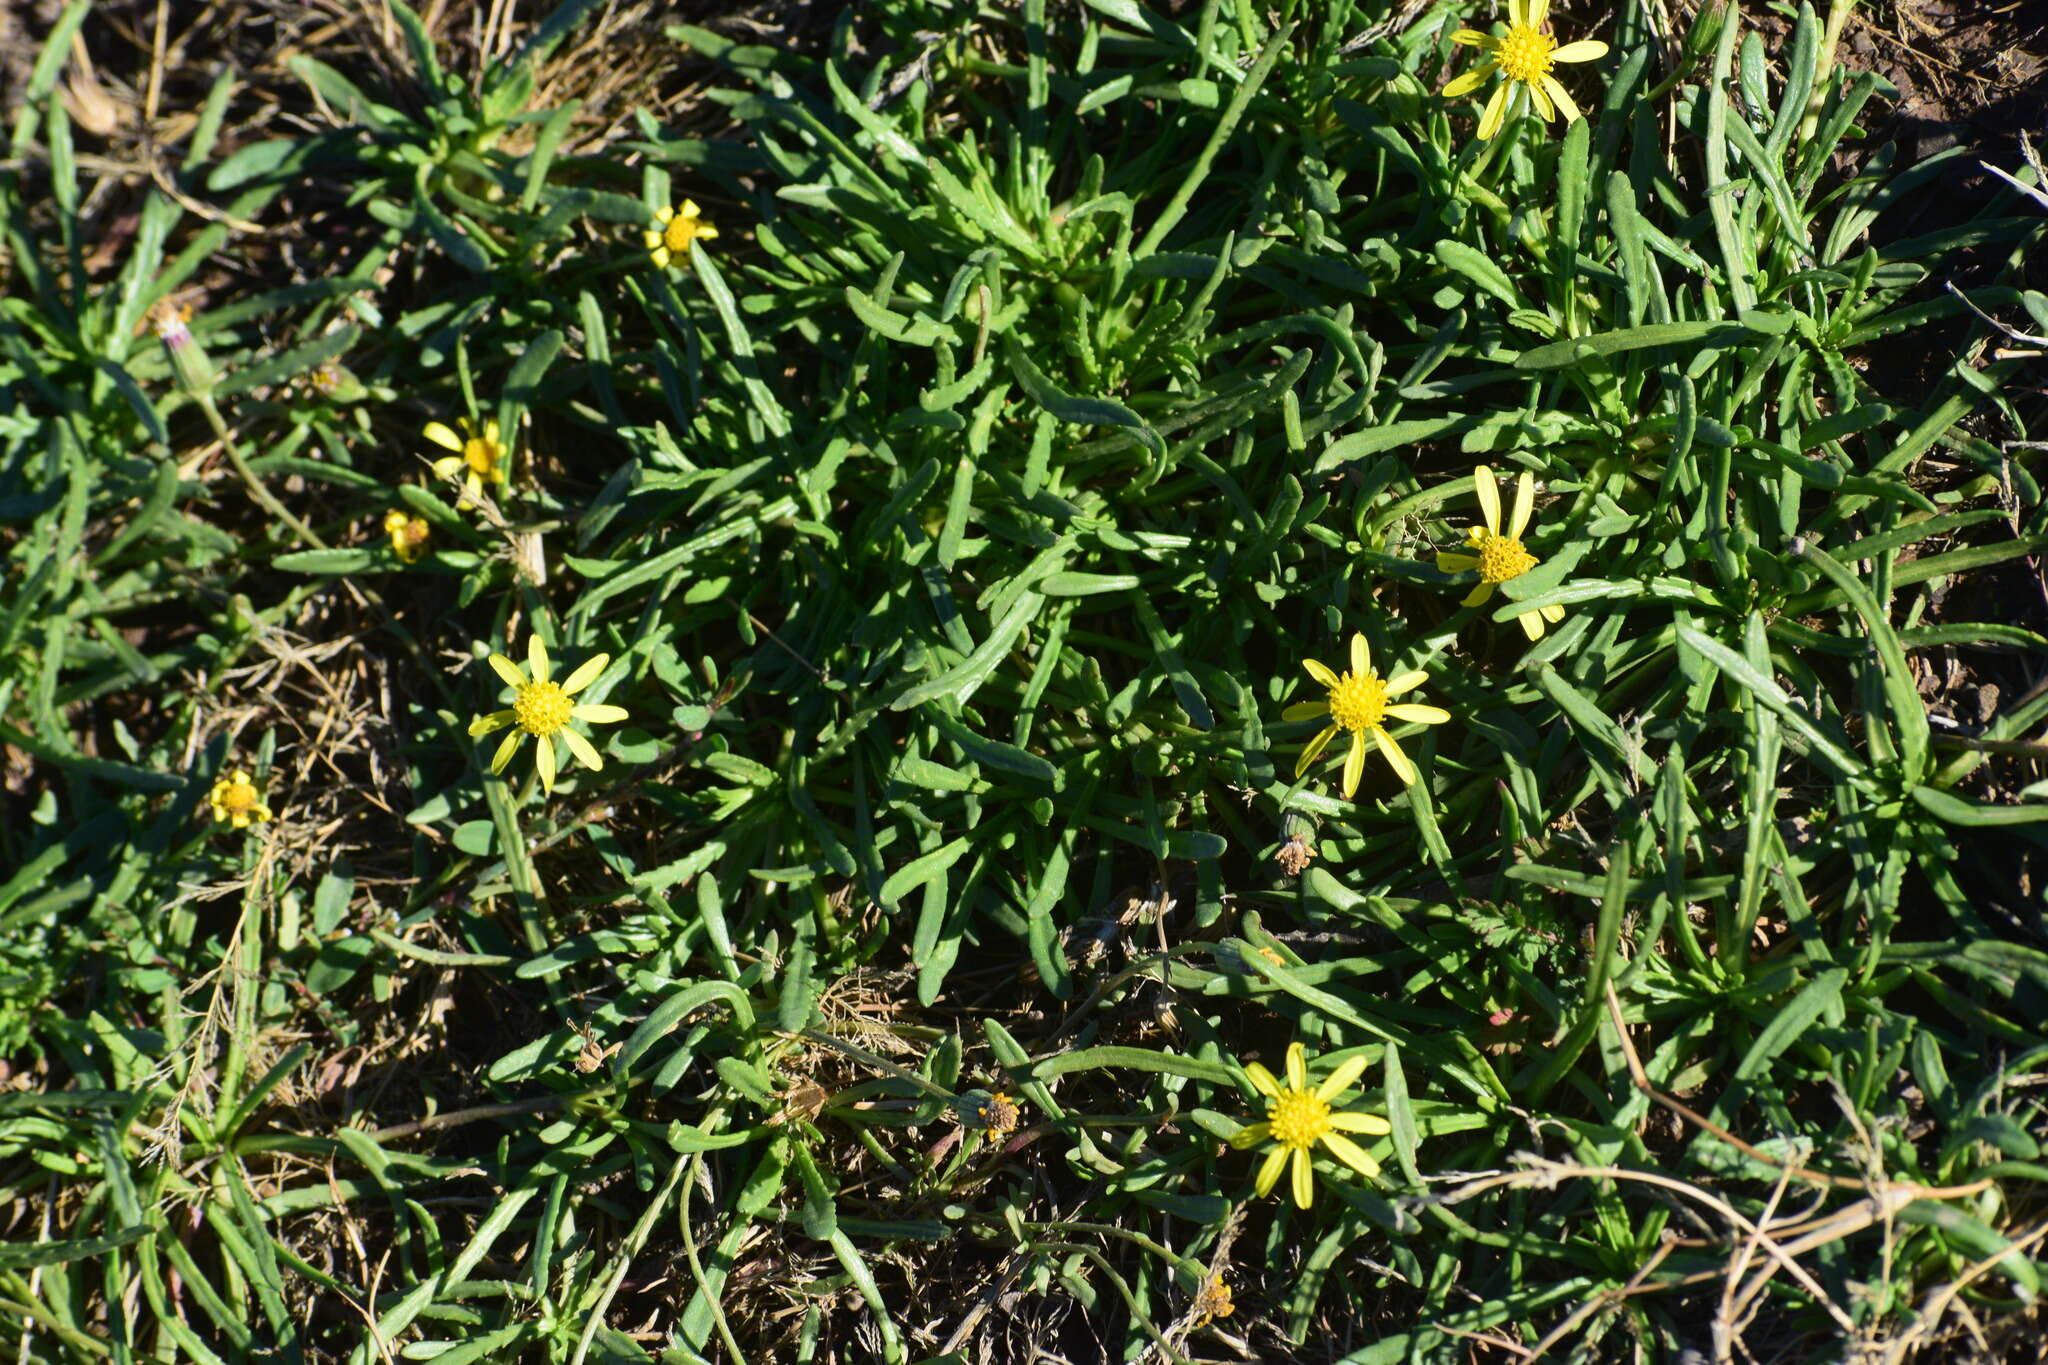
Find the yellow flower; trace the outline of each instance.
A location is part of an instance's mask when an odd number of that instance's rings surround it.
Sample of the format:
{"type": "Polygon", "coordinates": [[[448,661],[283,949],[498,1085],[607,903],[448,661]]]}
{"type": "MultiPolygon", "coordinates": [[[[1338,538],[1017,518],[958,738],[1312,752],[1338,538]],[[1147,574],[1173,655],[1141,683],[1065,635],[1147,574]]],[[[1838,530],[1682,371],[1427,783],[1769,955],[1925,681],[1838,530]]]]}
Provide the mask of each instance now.
{"type": "Polygon", "coordinates": [[[1526,88],[1537,112],[1548,122],[1561,110],[1567,124],[1582,116],[1570,95],[1551,73],[1556,62],[1575,63],[1597,60],[1608,52],[1608,44],[1597,40],[1580,40],[1560,46],[1543,27],[1550,0],[1507,0],[1509,20],[1505,38],[1467,28],[1454,32],[1453,43],[1484,48],[1493,54],[1487,61],[1447,83],[1442,94],[1455,99],[1475,90],[1497,72],[1505,77],[1487,102],[1478,130],[1480,140],[1491,140],[1503,126],[1512,89],[1518,84],[1526,88]]]}
{"type": "Polygon", "coordinates": [[[266,822],[272,819],[272,811],[261,799],[261,792],[245,770],[235,769],[215,781],[209,795],[209,803],[216,823],[229,822],[237,829],[246,829],[253,821],[266,822]]]}
{"type": "Polygon", "coordinates": [[[1329,692],[1326,701],[1297,703],[1283,710],[1283,719],[1292,722],[1328,715],[1331,722],[1303,749],[1294,774],[1299,778],[1338,734],[1349,731],[1351,740],[1344,768],[1342,791],[1347,800],[1355,794],[1363,771],[1368,733],[1404,785],[1416,782],[1416,768],[1384,727],[1385,718],[1424,724],[1439,724],[1451,719],[1447,711],[1431,705],[1390,703],[1390,699],[1412,690],[1428,680],[1424,671],[1411,671],[1383,680],[1371,669],[1366,638],[1360,633],[1354,634],[1350,649],[1350,670],[1340,676],[1316,660],[1304,660],[1304,669],[1329,692]]]}
{"type": "Polygon", "coordinates": [[[1295,1203],[1304,1210],[1310,1206],[1312,1191],[1312,1153],[1319,1142],[1345,1164],[1369,1178],[1377,1178],[1380,1168],[1375,1159],[1343,1134],[1385,1135],[1392,1129],[1383,1117],[1357,1112],[1332,1112],[1332,1101],[1358,1078],[1367,1064],[1361,1055],[1344,1061],[1317,1089],[1309,1090],[1305,1050],[1299,1042],[1290,1044],[1286,1056],[1286,1082],[1284,1086],[1262,1065],[1252,1062],[1243,1068],[1248,1079],[1269,1101],[1266,1121],[1245,1126],[1229,1140],[1240,1151],[1269,1140],[1276,1144],[1259,1170],[1255,1184],[1258,1196],[1267,1196],[1277,1182],[1283,1167],[1292,1159],[1291,1186],[1295,1203]]]}
{"type": "Polygon", "coordinates": [[[441,422],[431,422],[422,430],[425,438],[455,454],[435,460],[431,466],[436,476],[447,479],[460,475],[465,479],[460,503],[469,504],[478,501],[484,482],[505,484],[506,449],[500,438],[499,424],[494,420],[487,421],[479,431],[475,422],[460,418],[460,433],[441,422]]]}
{"type": "Polygon", "coordinates": [[[552,794],[558,765],[555,737],[560,736],[576,759],[593,772],[602,769],[602,758],[587,738],[568,726],[572,718],[592,723],[610,723],[625,719],[628,713],[617,705],[572,703],[571,697],[597,679],[610,659],[602,653],[584,662],[562,684],[552,681],[548,653],[540,634],[529,637],[528,663],[532,674],[531,680],[508,657],[493,652],[488,664],[514,692],[513,707],[474,718],[467,731],[474,738],[508,726],[514,727],[498,748],[490,766],[494,774],[503,772],[526,735],[538,740],[537,767],[544,789],[552,794]]]}
{"type": "MultiPolygon", "coordinates": [[[[1474,485],[1485,524],[1467,528],[1467,553],[1439,552],[1436,566],[1447,574],[1477,569],[1480,580],[1460,604],[1467,607],[1481,606],[1491,598],[1497,585],[1512,580],[1534,568],[1539,560],[1525,548],[1520,538],[1530,521],[1534,492],[1533,476],[1526,470],[1519,475],[1514,512],[1505,535],[1501,531],[1501,510],[1493,470],[1483,465],[1474,469],[1474,485]]],[[[1564,618],[1564,606],[1555,604],[1521,613],[1516,619],[1530,641],[1540,640],[1545,631],[1545,622],[1556,623],[1564,618]]]]}
{"type": "Polygon", "coordinates": [[[385,515],[383,526],[389,537],[393,551],[401,561],[408,564],[414,562],[424,554],[430,528],[424,520],[393,508],[385,515]]]}
{"type": "Polygon", "coordinates": [[[655,226],[643,231],[643,243],[649,250],[652,261],[657,267],[666,268],[673,259],[687,255],[694,239],[716,239],[719,233],[714,226],[700,219],[701,210],[694,200],[685,199],[677,209],[664,204],[654,214],[655,226]]]}

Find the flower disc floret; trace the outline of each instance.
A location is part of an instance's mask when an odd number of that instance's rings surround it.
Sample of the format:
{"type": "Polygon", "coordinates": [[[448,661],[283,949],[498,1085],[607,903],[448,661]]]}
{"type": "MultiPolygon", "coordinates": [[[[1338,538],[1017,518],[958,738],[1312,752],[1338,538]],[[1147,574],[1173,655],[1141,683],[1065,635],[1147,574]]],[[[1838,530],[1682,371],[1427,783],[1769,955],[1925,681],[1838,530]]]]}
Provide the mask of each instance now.
{"type": "Polygon", "coordinates": [[[587,738],[570,726],[571,720],[606,724],[626,719],[626,710],[610,704],[573,702],[573,697],[600,677],[609,661],[609,654],[598,654],[585,661],[563,682],[552,681],[550,659],[544,642],[538,634],[529,637],[528,660],[531,676],[503,654],[489,654],[489,666],[513,692],[513,706],[474,718],[467,730],[473,738],[511,727],[492,759],[490,770],[502,774],[526,736],[537,739],[536,767],[544,789],[552,794],[559,765],[555,739],[559,738],[578,762],[592,771],[602,770],[603,758],[587,738]]]}
{"type": "Polygon", "coordinates": [[[1348,731],[1364,731],[1380,725],[1385,715],[1388,697],[1385,683],[1375,675],[1346,673],[1340,677],[1337,686],[1330,689],[1328,705],[1332,723],[1348,731]]]}
{"type": "Polygon", "coordinates": [[[1274,1140],[1285,1146],[1296,1147],[1310,1147],[1329,1130],[1330,1104],[1312,1092],[1285,1090],[1268,1108],[1268,1119],[1274,1140]]]}
{"type": "Polygon", "coordinates": [[[1477,542],[1478,573],[1483,581],[1499,584],[1517,577],[1535,567],[1538,561],[1517,539],[1507,536],[1490,535],[1477,542]]]}
{"type": "Polygon", "coordinates": [[[1553,67],[1553,54],[1559,45],[1550,34],[1533,28],[1516,25],[1509,28],[1498,51],[1501,72],[1508,80],[1528,84],[1538,83],[1553,67]]]}
{"type": "Polygon", "coordinates": [[[551,681],[531,682],[517,690],[513,708],[518,726],[528,734],[538,738],[551,736],[565,727],[572,715],[573,704],[560,685],[551,681]]]}

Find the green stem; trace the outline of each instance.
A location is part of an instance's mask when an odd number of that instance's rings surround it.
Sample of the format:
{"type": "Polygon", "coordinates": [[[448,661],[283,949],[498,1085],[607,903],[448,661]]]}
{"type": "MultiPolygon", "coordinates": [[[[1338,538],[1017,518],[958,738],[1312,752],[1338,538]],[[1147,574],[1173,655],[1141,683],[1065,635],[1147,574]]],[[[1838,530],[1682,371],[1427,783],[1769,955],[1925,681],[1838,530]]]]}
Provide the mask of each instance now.
{"type": "Polygon", "coordinates": [[[328,547],[322,539],[272,495],[244,458],[209,393],[202,392],[194,396],[216,434],[229,461],[255,501],[268,512],[284,524],[304,543],[312,548],[324,549],[328,547]]]}

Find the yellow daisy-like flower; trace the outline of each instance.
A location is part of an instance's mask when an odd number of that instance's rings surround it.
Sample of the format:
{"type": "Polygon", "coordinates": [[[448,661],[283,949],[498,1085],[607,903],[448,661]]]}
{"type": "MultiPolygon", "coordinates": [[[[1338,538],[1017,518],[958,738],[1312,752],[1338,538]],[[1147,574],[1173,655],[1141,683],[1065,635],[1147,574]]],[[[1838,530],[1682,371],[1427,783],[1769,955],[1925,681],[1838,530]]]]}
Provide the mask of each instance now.
{"type": "MultiPolygon", "coordinates": [[[[1527,527],[1533,507],[1534,477],[1526,470],[1518,478],[1515,507],[1505,535],[1501,530],[1501,509],[1493,470],[1483,465],[1476,468],[1473,479],[1485,524],[1467,528],[1467,553],[1439,552],[1436,566],[1447,574],[1477,569],[1480,580],[1460,604],[1467,607],[1481,606],[1491,598],[1497,585],[1518,577],[1538,565],[1539,559],[1527,550],[1520,539],[1527,527]]],[[[1516,619],[1531,642],[1542,638],[1546,621],[1554,624],[1564,618],[1564,606],[1555,604],[1519,614],[1516,619]]]]}
{"type": "Polygon", "coordinates": [[[700,208],[694,200],[685,199],[679,207],[662,206],[654,212],[654,226],[643,232],[643,241],[655,266],[665,269],[674,259],[687,255],[693,241],[699,239],[711,240],[717,238],[718,232],[714,226],[702,220],[700,208]]]}
{"type": "Polygon", "coordinates": [[[430,530],[428,523],[423,519],[394,508],[386,513],[383,523],[394,552],[401,561],[409,564],[419,559],[424,553],[430,530]]]}
{"type": "Polygon", "coordinates": [[[593,723],[610,723],[624,720],[628,713],[618,705],[575,703],[570,698],[597,679],[609,661],[609,654],[599,654],[581,664],[563,683],[552,682],[550,662],[543,639],[537,632],[529,637],[528,661],[531,679],[510,659],[496,652],[489,656],[489,665],[514,692],[513,707],[474,718],[467,730],[475,738],[509,726],[514,727],[497,749],[491,764],[492,773],[502,773],[527,735],[537,738],[537,768],[545,791],[552,793],[558,768],[555,738],[559,735],[579,762],[592,771],[601,770],[603,760],[589,740],[568,726],[572,719],[593,723]]]}
{"type": "Polygon", "coordinates": [[[246,771],[236,768],[215,781],[208,796],[215,823],[227,822],[237,829],[246,829],[252,822],[267,822],[273,818],[271,809],[262,801],[259,789],[246,771]]]}
{"type": "Polygon", "coordinates": [[[1350,670],[1340,676],[1316,660],[1304,660],[1304,667],[1314,680],[1329,690],[1326,701],[1296,703],[1283,710],[1283,720],[1294,722],[1328,715],[1330,723],[1303,749],[1294,774],[1299,779],[1339,733],[1349,732],[1351,739],[1343,773],[1342,793],[1348,799],[1354,795],[1363,772],[1368,734],[1404,784],[1413,785],[1418,771],[1383,725],[1387,718],[1428,725],[1448,722],[1451,714],[1442,708],[1420,704],[1394,704],[1391,700],[1427,682],[1427,675],[1418,669],[1383,680],[1371,669],[1367,642],[1362,633],[1355,633],[1350,646],[1350,670]]]}
{"type": "Polygon", "coordinates": [[[1242,1151],[1270,1140],[1276,1145],[1257,1173],[1255,1188],[1261,1198],[1270,1193],[1291,1157],[1291,1187],[1295,1203],[1303,1210],[1311,1206],[1313,1150],[1319,1142],[1336,1158],[1368,1178],[1377,1178],[1380,1168],[1377,1160],[1343,1134],[1385,1135],[1391,1131],[1390,1123],[1380,1116],[1356,1112],[1333,1111],[1332,1101],[1357,1080],[1367,1064],[1363,1056],[1354,1056],[1338,1066],[1319,1087],[1309,1090],[1306,1053],[1297,1041],[1287,1048],[1285,1086],[1262,1065],[1252,1062],[1243,1068],[1248,1079],[1269,1101],[1266,1121],[1247,1125],[1229,1139],[1232,1146],[1242,1151]]]}
{"type": "Polygon", "coordinates": [[[1535,109],[1548,123],[1560,111],[1568,124],[1582,115],[1564,86],[1551,74],[1555,64],[1594,61],[1608,53],[1608,44],[1598,40],[1581,40],[1561,45],[1543,28],[1550,0],[1508,0],[1508,31],[1503,38],[1466,28],[1453,33],[1453,43],[1487,49],[1493,56],[1445,85],[1443,95],[1454,99],[1475,91],[1498,71],[1505,78],[1488,99],[1477,131],[1480,140],[1491,140],[1504,124],[1512,91],[1517,84],[1525,88],[1535,109]]]}
{"type": "Polygon", "coordinates": [[[456,453],[433,461],[431,468],[436,476],[443,478],[463,477],[463,490],[459,505],[478,502],[484,483],[505,484],[506,448],[500,438],[499,424],[494,420],[486,421],[480,430],[473,421],[460,418],[460,432],[438,421],[430,422],[422,431],[426,439],[456,453]]]}

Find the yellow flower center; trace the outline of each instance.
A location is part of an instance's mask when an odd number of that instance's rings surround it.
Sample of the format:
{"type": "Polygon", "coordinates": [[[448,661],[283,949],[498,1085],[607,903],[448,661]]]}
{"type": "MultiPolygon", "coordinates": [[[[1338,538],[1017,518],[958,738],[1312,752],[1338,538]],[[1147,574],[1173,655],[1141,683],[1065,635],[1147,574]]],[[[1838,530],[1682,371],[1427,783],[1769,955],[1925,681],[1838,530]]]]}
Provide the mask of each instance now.
{"type": "Polygon", "coordinates": [[[228,782],[218,796],[220,806],[231,814],[240,814],[252,810],[258,801],[259,794],[253,783],[246,780],[228,782]]]}
{"type": "Polygon", "coordinates": [[[488,477],[494,475],[499,453],[495,444],[481,437],[472,437],[465,441],[463,448],[463,457],[469,469],[478,475],[488,477]]]}
{"type": "Polygon", "coordinates": [[[1335,687],[1329,690],[1328,702],[1333,723],[1348,731],[1363,731],[1380,725],[1384,717],[1388,699],[1385,684],[1376,674],[1369,671],[1363,674],[1343,673],[1335,687]]]}
{"type": "Polygon", "coordinates": [[[1511,24],[1498,52],[1501,69],[1508,79],[1533,85],[1553,69],[1552,54],[1558,46],[1553,36],[1538,29],[1511,24]]]}
{"type": "Polygon", "coordinates": [[[1482,580],[1489,583],[1503,583],[1528,571],[1538,563],[1537,558],[1526,549],[1518,539],[1499,535],[1490,535],[1477,545],[1478,571],[1482,580]]]}
{"type": "Polygon", "coordinates": [[[573,705],[558,683],[548,681],[527,683],[517,689],[513,707],[517,724],[527,733],[538,738],[546,738],[566,726],[572,715],[573,705]]]}
{"type": "Polygon", "coordinates": [[[669,221],[663,232],[663,244],[673,253],[686,252],[701,230],[698,217],[678,214],[669,221]]]}
{"type": "Polygon", "coordinates": [[[1330,1104],[1311,1091],[1284,1089],[1269,1107],[1268,1118],[1273,1139],[1287,1149],[1309,1148],[1329,1130],[1330,1104]]]}

